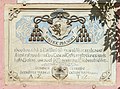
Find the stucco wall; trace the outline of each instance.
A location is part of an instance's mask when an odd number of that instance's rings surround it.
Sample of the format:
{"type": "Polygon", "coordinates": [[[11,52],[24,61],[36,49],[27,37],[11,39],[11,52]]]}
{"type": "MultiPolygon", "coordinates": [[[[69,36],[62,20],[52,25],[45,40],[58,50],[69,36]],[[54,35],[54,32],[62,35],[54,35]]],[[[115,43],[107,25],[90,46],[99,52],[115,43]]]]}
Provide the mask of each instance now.
{"type": "MultiPolygon", "coordinates": [[[[13,85],[9,86],[4,84],[4,55],[3,57],[4,53],[4,5],[7,3],[16,3],[16,0],[0,0],[0,89],[92,89],[92,86],[87,86],[73,85],[60,85],[62,84],[56,85],[48,85],[38,86],[40,85],[36,86],[27,86],[23,85],[17,86],[13,85]]],[[[116,88],[120,87],[120,63],[117,63],[117,78],[116,85],[114,86],[102,87],[98,87],[97,85],[96,89],[118,89],[116,88]]],[[[118,26],[120,29],[120,25],[119,23],[118,26]]],[[[120,21],[118,22],[120,23],[120,21]]]]}

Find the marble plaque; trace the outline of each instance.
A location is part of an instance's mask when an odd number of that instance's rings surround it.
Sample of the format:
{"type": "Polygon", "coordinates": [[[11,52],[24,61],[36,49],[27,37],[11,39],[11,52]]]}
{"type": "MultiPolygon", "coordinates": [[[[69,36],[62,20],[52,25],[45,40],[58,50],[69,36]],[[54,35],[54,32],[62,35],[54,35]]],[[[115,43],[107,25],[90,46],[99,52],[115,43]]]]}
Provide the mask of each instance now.
{"type": "Polygon", "coordinates": [[[99,19],[93,18],[96,20],[91,21],[89,16],[91,7],[87,4],[28,4],[24,7],[21,3],[16,5],[6,5],[5,10],[5,33],[4,31],[5,37],[5,80],[6,84],[19,84],[23,83],[28,84],[55,84],[59,83],[70,84],[85,84],[90,85],[88,84],[103,85],[114,85],[116,80],[116,64],[111,62],[113,59],[111,55],[111,51],[109,49],[104,52],[104,35],[106,30],[106,26],[102,27],[99,23],[99,19]]]}

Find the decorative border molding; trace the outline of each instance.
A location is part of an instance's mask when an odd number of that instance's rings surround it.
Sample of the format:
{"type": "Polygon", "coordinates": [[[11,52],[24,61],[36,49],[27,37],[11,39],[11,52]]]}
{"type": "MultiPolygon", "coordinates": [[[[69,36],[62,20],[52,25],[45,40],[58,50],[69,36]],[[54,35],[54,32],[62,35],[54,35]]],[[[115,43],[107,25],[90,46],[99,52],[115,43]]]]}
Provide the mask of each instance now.
{"type": "Polygon", "coordinates": [[[10,8],[9,15],[9,20],[11,21],[15,18],[17,18],[17,16],[20,12],[21,10],[18,8],[12,8],[11,10],[10,8]]]}
{"type": "Polygon", "coordinates": [[[100,81],[106,81],[106,82],[110,81],[111,73],[109,70],[104,72],[103,72],[100,78],[100,81]]]}
{"type": "Polygon", "coordinates": [[[10,70],[8,74],[9,80],[16,81],[20,81],[20,79],[17,72],[15,72],[11,70],[11,72],[10,70]]]}

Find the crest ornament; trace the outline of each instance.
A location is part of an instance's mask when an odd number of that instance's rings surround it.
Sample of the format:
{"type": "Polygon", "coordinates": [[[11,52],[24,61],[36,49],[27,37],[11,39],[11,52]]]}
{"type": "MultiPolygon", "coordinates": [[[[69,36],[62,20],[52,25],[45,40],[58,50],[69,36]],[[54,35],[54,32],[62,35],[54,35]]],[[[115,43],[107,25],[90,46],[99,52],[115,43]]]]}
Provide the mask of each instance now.
{"type": "Polygon", "coordinates": [[[41,16],[36,16],[33,20],[35,24],[35,29],[34,27],[32,34],[31,32],[31,37],[29,39],[30,43],[32,41],[36,42],[35,41],[39,42],[40,41],[45,41],[50,44],[54,46],[58,46],[60,47],[65,46],[70,44],[76,40],[76,42],[91,42],[91,38],[89,36],[89,32],[88,34],[86,27],[85,29],[85,25],[86,19],[83,17],[79,17],[75,15],[70,16],[70,14],[66,12],[62,9],[58,9],[56,10],[49,15],[51,16],[47,15],[41,16]],[[74,28],[72,24],[76,22],[79,22],[82,26],[81,28],[75,27],[74,28]],[[47,28],[46,25],[42,28],[39,28],[39,23],[40,23],[43,22],[47,23],[47,28]]]}
{"type": "Polygon", "coordinates": [[[69,32],[70,34],[71,29],[69,25],[68,26],[64,20],[57,20],[51,27],[50,29],[49,29],[53,37],[54,37],[58,40],[62,40],[64,37],[68,36],[69,32]]]}
{"type": "Polygon", "coordinates": [[[57,67],[53,67],[52,70],[52,75],[55,79],[60,80],[61,80],[65,79],[68,75],[68,68],[67,67],[63,67],[59,66],[57,67]]]}

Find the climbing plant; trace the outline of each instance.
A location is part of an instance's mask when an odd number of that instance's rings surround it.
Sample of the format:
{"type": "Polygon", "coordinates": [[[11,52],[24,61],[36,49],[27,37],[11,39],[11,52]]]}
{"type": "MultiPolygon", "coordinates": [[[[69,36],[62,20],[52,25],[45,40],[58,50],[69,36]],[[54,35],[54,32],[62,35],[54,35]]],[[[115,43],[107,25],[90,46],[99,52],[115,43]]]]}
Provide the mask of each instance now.
{"type": "Polygon", "coordinates": [[[110,49],[111,51],[111,55],[113,55],[113,64],[115,61],[116,60],[120,62],[120,28],[117,27],[117,23],[119,18],[120,20],[119,14],[120,16],[120,9],[116,10],[115,9],[120,7],[120,1],[118,0],[114,1],[116,0],[98,0],[96,1],[88,0],[83,1],[86,2],[90,4],[91,6],[92,4],[91,14],[89,14],[91,22],[92,21],[98,19],[100,24],[104,27],[105,26],[107,26],[106,33],[104,35],[105,37],[104,42],[103,46],[104,44],[104,51],[107,51],[105,50],[110,49]],[[97,12],[94,11],[97,10],[97,12]]]}

